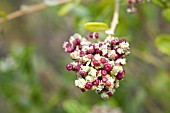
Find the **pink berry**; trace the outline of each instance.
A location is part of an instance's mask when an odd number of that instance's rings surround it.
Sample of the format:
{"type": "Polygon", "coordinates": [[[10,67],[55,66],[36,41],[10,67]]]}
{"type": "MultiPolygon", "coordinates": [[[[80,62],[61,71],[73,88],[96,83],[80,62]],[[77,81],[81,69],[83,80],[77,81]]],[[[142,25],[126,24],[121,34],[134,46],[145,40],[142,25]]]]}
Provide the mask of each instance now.
{"type": "Polygon", "coordinates": [[[82,76],[86,76],[88,74],[84,71],[79,71],[79,74],[82,76]]]}
{"type": "Polygon", "coordinates": [[[109,80],[105,77],[103,77],[102,80],[102,82],[107,83],[105,82],[109,80]]]}
{"type": "Polygon", "coordinates": [[[112,70],[112,66],[110,64],[106,64],[105,63],[104,68],[106,71],[111,71],[112,70]]]}
{"type": "Polygon", "coordinates": [[[92,31],[89,35],[90,38],[93,38],[93,33],[92,31]]]}
{"type": "Polygon", "coordinates": [[[93,60],[93,65],[95,66],[99,66],[100,64],[97,60],[93,60]]]}
{"type": "Polygon", "coordinates": [[[68,47],[67,48],[67,52],[71,53],[72,52],[74,51],[74,47],[70,46],[68,47]]]}
{"type": "Polygon", "coordinates": [[[81,51],[80,52],[80,57],[82,57],[86,55],[85,52],[81,51]]]}
{"type": "Polygon", "coordinates": [[[101,43],[99,43],[99,47],[100,47],[104,44],[101,43]]]}
{"type": "Polygon", "coordinates": [[[110,98],[113,94],[111,92],[107,92],[107,94],[110,98]]]}
{"type": "Polygon", "coordinates": [[[102,76],[106,76],[107,75],[107,71],[105,70],[101,70],[101,72],[102,76]]]}
{"type": "Polygon", "coordinates": [[[72,64],[68,64],[67,63],[66,68],[68,71],[73,70],[73,65],[72,64]]]}
{"type": "Polygon", "coordinates": [[[111,82],[110,81],[106,81],[106,86],[109,86],[107,87],[111,86],[111,82]]]}
{"type": "Polygon", "coordinates": [[[87,58],[88,57],[90,59],[92,59],[94,56],[92,54],[88,54],[87,58]]]}
{"type": "Polygon", "coordinates": [[[99,85],[99,80],[97,78],[93,83],[93,85],[97,85],[95,86],[99,85]]]}
{"type": "Polygon", "coordinates": [[[100,61],[103,65],[104,64],[108,61],[104,58],[101,58],[100,61]]]}
{"type": "Polygon", "coordinates": [[[80,91],[85,92],[85,89],[83,88],[80,89],[82,90],[80,91]]]}
{"type": "Polygon", "coordinates": [[[118,41],[120,42],[118,43],[126,42],[126,39],[122,39],[118,41]]]}
{"type": "Polygon", "coordinates": [[[98,49],[97,50],[96,48],[95,53],[98,54],[102,55],[102,51],[98,49]]]}
{"type": "Polygon", "coordinates": [[[111,45],[116,45],[117,42],[115,40],[111,40],[111,45]]]}
{"type": "Polygon", "coordinates": [[[96,32],[94,37],[96,38],[99,38],[99,34],[97,33],[96,32]]]}
{"type": "Polygon", "coordinates": [[[80,70],[80,66],[82,65],[78,64],[75,68],[75,71],[79,72],[78,71],[80,70]]]}
{"type": "Polygon", "coordinates": [[[92,82],[87,82],[85,86],[86,89],[90,90],[91,89],[93,85],[92,82]]]}
{"type": "Polygon", "coordinates": [[[125,70],[120,71],[116,76],[116,79],[121,80],[123,79],[125,72],[125,70]]]}

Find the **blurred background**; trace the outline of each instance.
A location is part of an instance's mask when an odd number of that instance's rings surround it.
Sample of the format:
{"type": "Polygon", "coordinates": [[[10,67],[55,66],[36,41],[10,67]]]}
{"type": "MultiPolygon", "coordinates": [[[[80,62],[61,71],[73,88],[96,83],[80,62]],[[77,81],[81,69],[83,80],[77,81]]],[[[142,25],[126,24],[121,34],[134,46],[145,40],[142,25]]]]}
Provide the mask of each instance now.
{"type": "MultiPolygon", "coordinates": [[[[71,61],[67,53],[65,53],[62,47],[63,42],[75,33],[79,33],[84,36],[88,36],[89,32],[84,28],[84,24],[91,21],[104,22],[110,25],[114,9],[114,0],[73,0],[64,4],[56,5],[55,3],[63,0],[45,0],[48,6],[42,10],[21,16],[11,20],[0,23],[0,113],[170,113],[170,30],[170,1],[166,0],[153,0],[137,5],[137,12],[132,14],[126,12],[126,8],[128,5],[128,0],[121,0],[119,23],[117,27],[115,35],[127,39],[131,47],[131,55],[127,57],[128,61],[127,65],[125,66],[126,72],[124,80],[120,82],[120,86],[116,91],[112,98],[108,100],[104,100],[98,95],[94,91],[90,91],[83,93],[74,85],[75,73],[66,71],[65,65],[71,61]]],[[[10,13],[20,10],[27,10],[33,5],[44,3],[44,0],[0,0],[0,19],[6,19],[10,13]]],[[[100,32],[101,40],[105,38],[104,32],[100,32]]]]}

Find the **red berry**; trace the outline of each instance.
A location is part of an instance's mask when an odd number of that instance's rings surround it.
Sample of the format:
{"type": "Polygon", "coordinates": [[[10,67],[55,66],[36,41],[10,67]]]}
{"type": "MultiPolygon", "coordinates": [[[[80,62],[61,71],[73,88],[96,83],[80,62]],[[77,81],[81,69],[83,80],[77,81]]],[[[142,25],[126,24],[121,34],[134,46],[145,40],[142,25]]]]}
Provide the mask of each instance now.
{"type": "Polygon", "coordinates": [[[110,81],[106,81],[106,86],[109,86],[107,87],[111,86],[111,82],[110,81]]]}
{"type": "Polygon", "coordinates": [[[96,32],[94,37],[96,38],[99,38],[99,34],[97,33],[96,32]]]}
{"type": "Polygon", "coordinates": [[[106,63],[108,61],[104,58],[101,58],[100,61],[102,64],[106,63]]]}
{"type": "Polygon", "coordinates": [[[111,45],[116,45],[116,41],[115,40],[111,40],[111,45]]]}
{"type": "Polygon", "coordinates": [[[90,49],[88,50],[87,51],[88,54],[92,54],[96,51],[94,49],[90,49]]]}
{"type": "Polygon", "coordinates": [[[113,94],[111,92],[107,92],[107,94],[110,98],[113,94]]]}
{"type": "Polygon", "coordinates": [[[85,86],[85,88],[90,90],[91,89],[93,85],[92,82],[87,82],[85,86]]]}
{"type": "Polygon", "coordinates": [[[99,80],[97,78],[93,83],[93,85],[97,85],[95,86],[99,85],[99,80]]]}
{"type": "Polygon", "coordinates": [[[89,35],[90,38],[93,38],[93,33],[92,31],[89,35]]]}
{"type": "Polygon", "coordinates": [[[82,90],[80,91],[85,92],[85,89],[83,88],[80,89],[82,90]]]}
{"type": "Polygon", "coordinates": [[[80,70],[80,66],[82,65],[78,64],[75,68],[75,71],[79,71],[80,70]]]}
{"type": "Polygon", "coordinates": [[[101,70],[101,72],[102,76],[106,76],[107,75],[107,71],[105,70],[101,70]]]}
{"type": "Polygon", "coordinates": [[[112,70],[112,66],[110,64],[106,64],[105,63],[104,68],[106,71],[111,71],[112,70]]]}
{"type": "Polygon", "coordinates": [[[67,52],[71,53],[72,52],[74,51],[74,47],[70,46],[67,47],[67,52]]]}
{"type": "Polygon", "coordinates": [[[99,43],[99,47],[100,47],[104,44],[101,43],[99,43]]]}
{"type": "Polygon", "coordinates": [[[98,54],[102,55],[102,51],[98,49],[97,50],[96,48],[95,53],[98,54]]]}
{"type": "Polygon", "coordinates": [[[68,71],[73,70],[73,65],[72,64],[68,64],[67,63],[66,68],[68,71]]]}
{"type": "Polygon", "coordinates": [[[93,60],[93,65],[95,66],[99,66],[100,64],[97,60],[93,60]]]}
{"type": "Polygon", "coordinates": [[[82,76],[86,76],[88,74],[84,71],[79,71],[79,74],[82,76]]]}
{"type": "Polygon", "coordinates": [[[87,58],[88,57],[90,59],[92,59],[94,56],[92,54],[88,54],[87,58]]]}
{"type": "Polygon", "coordinates": [[[123,79],[125,72],[125,70],[120,71],[116,76],[116,79],[121,80],[123,79]]]}
{"type": "Polygon", "coordinates": [[[82,57],[86,55],[85,52],[81,51],[80,52],[80,57],[82,57]]]}
{"type": "Polygon", "coordinates": [[[105,82],[109,80],[105,77],[103,77],[102,80],[102,82],[107,83],[105,82]]]}
{"type": "Polygon", "coordinates": [[[120,42],[118,43],[126,42],[126,39],[122,39],[118,41],[120,42]]]}

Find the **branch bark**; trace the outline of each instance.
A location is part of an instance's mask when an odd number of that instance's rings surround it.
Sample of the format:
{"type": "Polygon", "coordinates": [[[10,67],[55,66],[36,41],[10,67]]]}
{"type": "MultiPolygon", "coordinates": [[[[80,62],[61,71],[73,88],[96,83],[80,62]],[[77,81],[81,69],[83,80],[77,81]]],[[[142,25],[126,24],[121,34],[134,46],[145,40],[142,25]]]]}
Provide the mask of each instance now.
{"type": "MultiPolygon", "coordinates": [[[[20,17],[27,14],[42,10],[47,8],[48,6],[49,8],[49,5],[42,3],[34,5],[33,5],[28,8],[24,10],[19,10],[9,14],[4,18],[0,18],[0,24],[1,24],[7,21],[20,17]]],[[[69,2],[69,0],[58,0],[58,3],[55,5],[57,5],[69,2]]]]}

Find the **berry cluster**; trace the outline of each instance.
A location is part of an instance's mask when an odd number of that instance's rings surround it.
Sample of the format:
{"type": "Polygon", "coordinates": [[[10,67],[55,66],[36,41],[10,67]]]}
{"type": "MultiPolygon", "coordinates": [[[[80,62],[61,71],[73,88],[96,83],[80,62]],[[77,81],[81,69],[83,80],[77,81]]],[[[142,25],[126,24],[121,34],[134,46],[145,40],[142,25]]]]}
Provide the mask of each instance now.
{"type": "MultiPolygon", "coordinates": [[[[66,65],[66,69],[69,71],[74,71],[77,73],[76,78],[77,76],[77,80],[75,80],[75,85],[83,92],[90,90],[95,90],[99,95],[100,93],[102,98],[108,98],[112,96],[115,91],[115,89],[119,87],[119,81],[123,79],[125,72],[126,71],[122,68],[126,63],[126,61],[125,56],[126,56],[130,53],[129,48],[129,43],[124,39],[119,40],[117,37],[109,36],[102,42],[92,43],[88,38],[84,38],[80,35],[78,34],[74,34],[74,35],[70,37],[68,42],[64,42],[63,47],[63,49],[64,47],[66,52],[70,53],[71,60],[75,60],[71,63],[66,65]]],[[[92,38],[98,38],[100,34],[96,33],[90,33],[89,37],[92,38]]]]}
{"type": "Polygon", "coordinates": [[[145,0],[128,0],[128,4],[129,4],[126,9],[127,12],[129,13],[133,13],[137,11],[136,7],[135,7],[137,4],[144,3],[145,0]]]}

